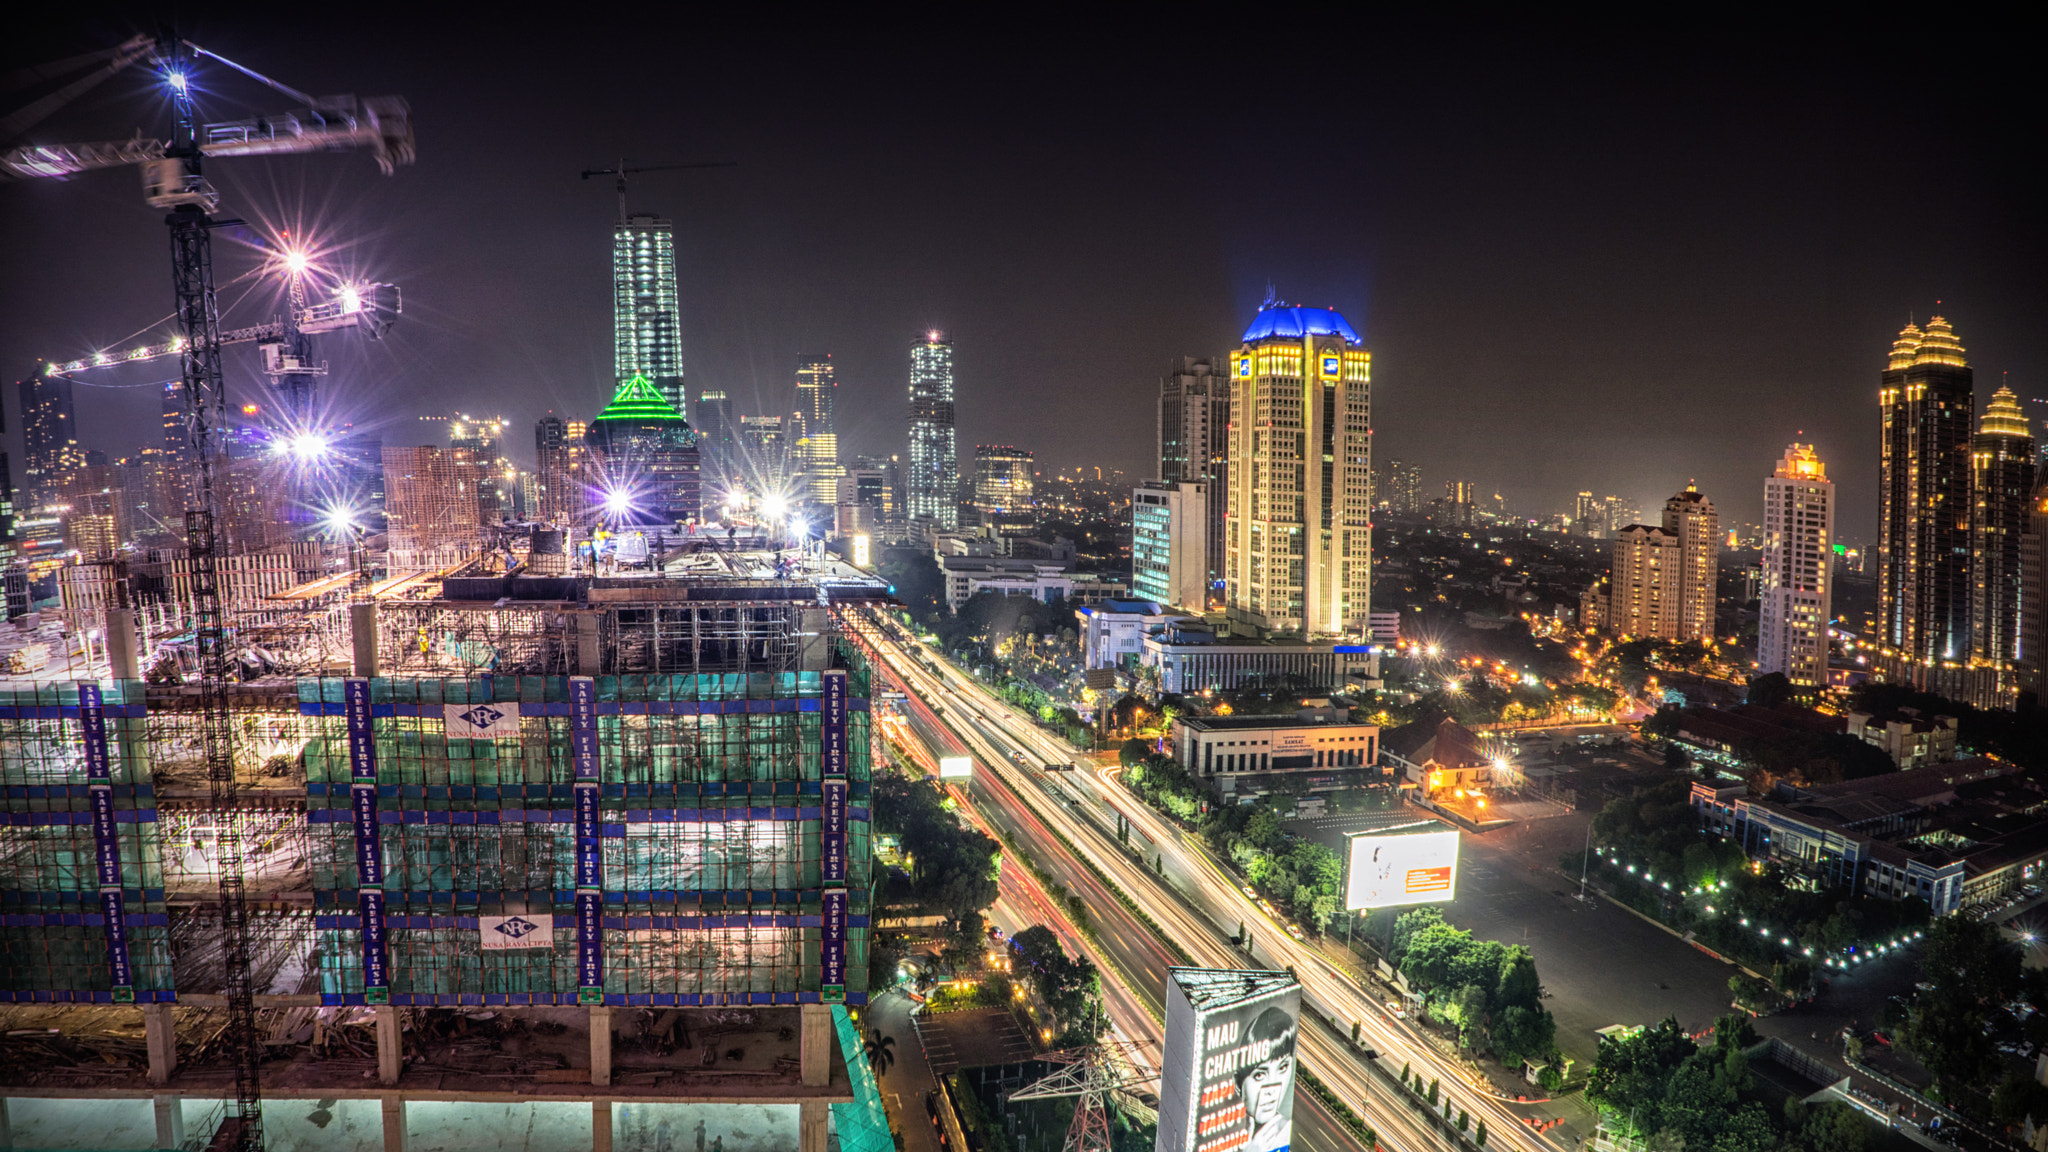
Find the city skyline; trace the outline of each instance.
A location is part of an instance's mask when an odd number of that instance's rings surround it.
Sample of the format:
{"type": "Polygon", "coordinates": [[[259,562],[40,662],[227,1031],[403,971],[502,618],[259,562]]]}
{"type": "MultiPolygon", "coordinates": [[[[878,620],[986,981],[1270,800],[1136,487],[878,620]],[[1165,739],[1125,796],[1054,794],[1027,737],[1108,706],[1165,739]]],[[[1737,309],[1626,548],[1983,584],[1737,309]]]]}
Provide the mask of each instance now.
{"type": "MultiPolygon", "coordinates": [[[[614,205],[573,174],[621,151],[660,159],[736,159],[741,167],[702,178],[636,178],[631,206],[675,220],[681,321],[693,386],[726,391],[739,412],[782,412],[789,362],[805,350],[832,349],[842,381],[841,457],[897,451],[893,408],[903,334],[942,326],[976,352],[958,402],[966,441],[1032,444],[1047,469],[1092,463],[1146,473],[1150,434],[1115,421],[1063,422],[1054,412],[1097,395],[1145,404],[1162,362],[1222,354],[1272,279],[1287,297],[1336,306],[1359,324],[1381,359],[1377,449],[1423,466],[1429,486],[1460,477],[1532,511],[1569,508],[1571,494],[1593,486],[1648,504],[1690,475],[1726,498],[1730,523],[1757,522],[1761,496],[1742,463],[1798,437],[1843,466],[1839,528],[1846,540],[1876,535],[1875,467],[1867,461],[1869,347],[1877,334],[1940,307],[1969,318],[1973,355],[1989,383],[2008,379],[2032,417],[2048,358],[2029,318],[2040,311],[2039,229],[2020,214],[2016,163],[1991,152],[2003,122],[1991,94],[1922,96],[1901,111],[1880,93],[1807,158],[1831,80],[1866,63],[1852,52],[1726,109],[1757,128],[1740,150],[1710,129],[1718,88],[1691,97],[1632,72],[1660,129],[1594,116],[1574,149],[1538,162],[1545,180],[1521,181],[1513,118],[1601,108],[1601,93],[1570,83],[1540,85],[1529,108],[1440,156],[1429,131],[1498,107],[1510,78],[1459,87],[1510,53],[1485,45],[1448,71],[1420,62],[1385,70],[1385,83],[1433,76],[1414,97],[1436,111],[1407,128],[1353,104],[1377,179],[1346,183],[1363,160],[1342,160],[1327,189],[1303,186],[1281,199],[1217,189],[1163,190],[1154,173],[1182,157],[1223,153],[1247,113],[1205,101],[1170,116],[1152,139],[1098,127],[1072,140],[1071,163],[1096,177],[1090,196],[1046,195],[1048,172],[1016,180],[1015,150],[1039,147],[1041,128],[990,144],[904,153],[884,85],[767,149],[757,128],[789,122],[796,90],[745,112],[689,111],[690,136],[673,140],[640,115],[594,132],[542,133],[525,188],[478,196],[498,137],[462,131],[471,107],[502,106],[507,81],[397,46],[371,69],[342,31],[333,62],[293,61],[314,88],[390,84],[442,125],[425,165],[388,180],[333,159],[308,159],[304,187],[243,188],[226,165],[218,179],[255,213],[310,216],[341,243],[340,264],[407,287],[408,320],[380,347],[322,346],[336,367],[329,388],[402,420],[407,405],[500,408],[517,420],[596,410],[610,390],[605,259],[614,205]],[[1971,187],[1873,191],[1844,174],[1880,170],[1893,142],[1940,123],[1952,149],[1991,164],[1971,187]],[[1687,188],[1685,173],[1755,153],[1786,162],[1778,194],[1687,188]],[[1701,398],[1669,428],[1681,451],[1651,450],[1618,432],[1664,417],[1660,397],[1676,390],[1701,398]],[[825,213],[786,178],[799,159],[835,164],[844,197],[825,213]],[[971,222],[925,189],[949,169],[988,207],[971,222]],[[1518,228],[1512,279],[1493,277],[1489,248],[1518,228]],[[1424,194],[1426,173],[1460,175],[1461,196],[1440,205],[1424,194]],[[1623,189],[1649,218],[1614,224],[1603,209],[1623,189]],[[1690,236],[1709,202],[1708,242],[1636,243],[1648,232],[1690,236]],[[1115,237],[1137,260],[1076,262],[1057,253],[1102,251],[1115,237]],[[1832,222],[1814,238],[1786,222],[1804,212],[1832,222]],[[1005,396],[1044,394],[1060,403],[1006,405],[1005,396]],[[1589,392],[1609,401],[1589,409],[1564,399],[1589,392]],[[1583,437],[1572,454],[1533,448],[1583,437]],[[303,190],[332,176],[331,200],[303,190]]],[[[5,193],[31,210],[6,213],[16,268],[100,266],[92,284],[37,281],[0,344],[19,378],[36,357],[84,353],[163,313],[151,218],[107,175],[5,193]]],[[[133,389],[99,389],[80,442],[121,456],[150,417],[133,389]]],[[[154,122],[148,98],[127,92],[50,128],[89,139],[154,122]]],[[[1014,121],[1000,93],[971,83],[955,116],[1014,121]]],[[[80,29],[21,44],[24,60],[88,46],[80,29]]],[[[674,99],[628,79],[629,97],[651,112],[674,99]]],[[[596,50],[572,34],[562,48],[572,70],[596,50]]],[[[564,97],[563,119],[590,123],[588,97],[564,97]]],[[[257,373],[231,358],[231,387],[255,388],[257,373]]]]}

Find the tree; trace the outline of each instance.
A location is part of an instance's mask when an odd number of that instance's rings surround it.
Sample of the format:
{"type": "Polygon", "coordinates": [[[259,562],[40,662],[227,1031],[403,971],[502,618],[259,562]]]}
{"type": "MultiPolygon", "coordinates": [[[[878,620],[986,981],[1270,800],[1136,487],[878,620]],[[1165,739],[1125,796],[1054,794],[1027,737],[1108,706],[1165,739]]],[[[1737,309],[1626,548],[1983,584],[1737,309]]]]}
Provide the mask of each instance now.
{"type": "Polygon", "coordinates": [[[896,1042],[894,1037],[882,1034],[878,1029],[871,1028],[865,1043],[866,1056],[876,1079],[879,1080],[896,1059],[894,1050],[896,1042]]]}
{"type": "Polygon", "coordinates": [[[1773,672],[1749,679],[1746,702],[1753,705],[1771,708],[1792,700],[1794,690],[1787,677],[1783,673],[1773,672]]]}
{"type": "Polygon", "coordinates": [[[1865,1124],[1850,1106],[1837,1102],[1826,1102],[1812,1106],[1803,1105],[1796,1097],[1788,1097],[1785,1106],[1785,1116],[1796,1140],[1812,1152],[1862,1152],[1868,1140],[1865,1124]]]}
{"type": "Polygon", "coordinates": [[[1439,1078],[1432,1078],[1427,1093],[1427,1100],[1432,1107],[1436,1106],[1439,1100],[1440,1081],[1439,1078]]]}
{"type": "Polygon", "coordinates": [[[1546,1009],[1511,1006],[1502,1010],[1496,1018],[1491,1031],[1491,1046],[1504,1065],[1514,1069],[1524,1062],[1547,1057],[1555,1048],[1555,1020],[1546,1009]]]}
{"type": "Polygon", "coordinates": [[[1487,1125],[1483,1118],[1478,1122],[1475,1134],[1475,1145],[1483,1149],[1487,1143],[1488,1135],[1487,1125]]]}
{"type": "Polygon", "coordinates": [[[1658,1122],[1665,1086],[1681,1064],[1699,1049],[1671,1016],[1655,1025],[1620,1039],[1604,1038],[1586,1092],[1590,1101],[1623,1115],[1636,1114],[1638,1131],[1657,1132],[1664,1127],[1658,1122]]]}
{"type": "Polygon", "coordinates": [[[1778,1133],[1767,1112],[1761,1105],[1753,1102],[1743,1105],[1727,1116],[1712,1144],[1712,1152],[1771,1152],[1778,1144],[1778,1133]]]}

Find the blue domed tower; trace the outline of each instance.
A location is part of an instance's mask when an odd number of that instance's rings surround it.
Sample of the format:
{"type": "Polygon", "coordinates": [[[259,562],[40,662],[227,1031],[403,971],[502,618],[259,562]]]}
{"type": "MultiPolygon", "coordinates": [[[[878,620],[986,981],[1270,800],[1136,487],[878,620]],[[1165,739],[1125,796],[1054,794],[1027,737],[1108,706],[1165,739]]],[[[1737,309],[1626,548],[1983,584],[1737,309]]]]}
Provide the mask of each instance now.
{"type": "Polygon", "coordinates": [[[1224,594],[1232,632],[1258,635],[1293,634],[1309,639],[1363,636],[1369,615],[1371,567],[1370,355],[1359,332],[1334,308],[1294,306],[1270,299],[1252,320],[1230,362],[1231,378],[1224,594]]]}
{"type": "Polygon", "coordinates": [[[643,375],[637,374],[621,386],[605,409],[592,420],[586,433],[595,487],[588,498],[601,517],[614,523],[643,525],[676,524],[700,518],[700,462],[697,438],[684,415],[643,375]]]}

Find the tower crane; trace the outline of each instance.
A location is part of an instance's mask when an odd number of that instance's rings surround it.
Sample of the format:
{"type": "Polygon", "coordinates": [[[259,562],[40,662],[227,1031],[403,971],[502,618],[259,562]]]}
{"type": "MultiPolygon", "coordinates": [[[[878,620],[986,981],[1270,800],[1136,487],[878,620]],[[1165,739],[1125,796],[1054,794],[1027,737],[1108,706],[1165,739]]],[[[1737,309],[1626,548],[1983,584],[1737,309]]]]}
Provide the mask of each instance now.
{"type": "MultiPolygon", "coordinates": [[[[187,397],[187,433],[196,457],[198,505],[186,512],[204,750],[212,801],[218,811],[231,814],[237,798],[229,690],[231,670],[219,584],[215,441],[225,417],[219,314],[212,266],[211,231],[240,222],[214,218],[219,197],[202,172],[206,157],[265,155],[368,148],[386,175],[415,158],[415,144],[407,103],[401,98],[310,97],[172,34],[54,65],[58,69],[106,61],[104,66],[0,121],[0,127],[15,137],[78,94],[147,55],[158,67],[172,99],[175,123],[169,141],[142,136],[111,143],[13,146],[0,153],[0,179],[63,178],[103,168],[139,166],[147,205],[167,212],[183,383],[187,397]],[[200,123],[193,97],[193,71],[202,57],[227,67],[305,105],[295,111],[222,123],[200,123]]],[[[223,820],[218,845],[227,1047],[235,1059],[235,1091],[216,1146],[258,1152],[263,1144],[259,1068],[261,1045],[254,1018],[250,928],[239,827],[232,818],[223,820]]],[[[304,352],[297,299],[278,342],[289,355],[304,352]]]]}
{"type": "Polygon", "coordinates": [[[736,161],[684,163],[629,167],[622,156],[616,167],[608,169],[582,170],[580,178],[586,180],[598,176],[615,176],[619,208],[618,220],[622,223],[628,219],[626,194],[627,176],[655,172],[731,167],[738,166],[736,161]]]}

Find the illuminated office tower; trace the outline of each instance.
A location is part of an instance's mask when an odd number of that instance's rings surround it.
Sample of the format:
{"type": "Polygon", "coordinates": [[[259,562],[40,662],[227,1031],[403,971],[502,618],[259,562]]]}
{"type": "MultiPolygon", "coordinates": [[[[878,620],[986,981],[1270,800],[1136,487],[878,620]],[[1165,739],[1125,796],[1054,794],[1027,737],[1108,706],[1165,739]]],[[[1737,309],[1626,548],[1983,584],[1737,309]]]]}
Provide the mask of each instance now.
{"type": "MultiPolygon", "coordinates": [[[[1168,484],[1198,483],[1205,492],[1222,493],[1227,483],[1227,442],[1230,392],[1228,375],[1218,372],[1213,359],[1183,356],[1162,381],[1158,429],[1159,478],[1168,484]]],[[[1208,550],[1205,578],[1213,587],[1223,576],[1223,500],[1206,501],[1210,522],[1203,534],[1208,550]]]]}
{"type": "Polygon", "coordinates": [[[979,526],[1003,535],[1029,535],[1035,526],[1034,496],[1035,492],[1034,457],[1030,451],[1002,445],[978,445],[975,452],[974,501],[979,526]]]}
{"type": "Polygon", "coordinates": [[[2020,541],[2022,591],[2020,637],[2017,657],[2020,667],[2020,683],[2039,694],[2048,688],[2048,467],[2039,470],[2037,486],[2029,501],[2026,531],[2020,541]]]}
{"type": "Polygon", "coordinates": [[[953,348],[943,334],[935,329],[911,347],[911,361],[907,492],[908,518],[938,531],[953,531],[959,527],[959,483],[954,404],[953,348]]]}
{"type": "Polygon", "coordinates": [[[39,373],[19,381],[19,399],[24,450],[24,496],[34,508],[53,502],[67,487],[74,473],[85,465],[85,456],[78,444],[72,380],[39,373]]]}
{"type": "Polygon", "coordinates": [[[1757,657],[1759,674],[1781,673],[1794,685],[1825,686],[1827,673],[1828,629],[1831,613],[1834,488],[1811,445],[1789,445],[1773,476],[1766,480],[1757,657]]]}
{"type": "Polygon", "coordinates": [[[1970,656],[1970,461],[1973,379],[1964,351],[1947,321],[1937,315],[1923,328],[1908,324],[1895,342],[1881,380],[1879,572],[1877,641],[1886,658],[1902,673],[1907,666],[1962,662],[1970,656]]]}
{"type": "Polygon", "coordinates": [[[1252,634],[1354,635],[1364,632],[1370,600],[1370,356],[1358,334],[1335,309],[1290,306],[1270,301],[1257,315],[1231,358],[1231,414],[1229,431],[1225,561],[1225,599],[1231,631],[1252,634]]]}
{"type": "Polygon", "coordinates": [[[1677,634],[1672,638],[1682,641],[1711,639],[1714,633],[1720,539],[1717,513],[1712,503],[1690,482],[1686,489],[1667,500],[1663,517],[1663,531],[1679,540],[1679,571],[1674,585],[1678,613],[1677,634]]]}
{"type": "Polygon", "coordinates": [[[678,413],[686,412],[672,221],[655,215],[633,214],[615,224],[614,245],[615,345],[615,387],[622,387],[637,376],[650,382],[678,413]]]}
{"type": "Polygon", "coordinates": [[[2000,387],[1991,398],[1972,444],[1971,591],[1972,660],[1986,665],[2009,665],[2020,657],[2023,600],[2022,539],[2028,528],[2030,504],[2037,473],[2035,442],[2017,398],[2009,388],[2000,387]]]}
{"type": "Polygon", "coordinates": [[[792,465],[800,474],[807,498],[822,505],[834,505],[838,502],[840,470],[836,439],[836,378],[830,354],[800,356],[796,373],[797,399],[791,442],[792,465]]]}

